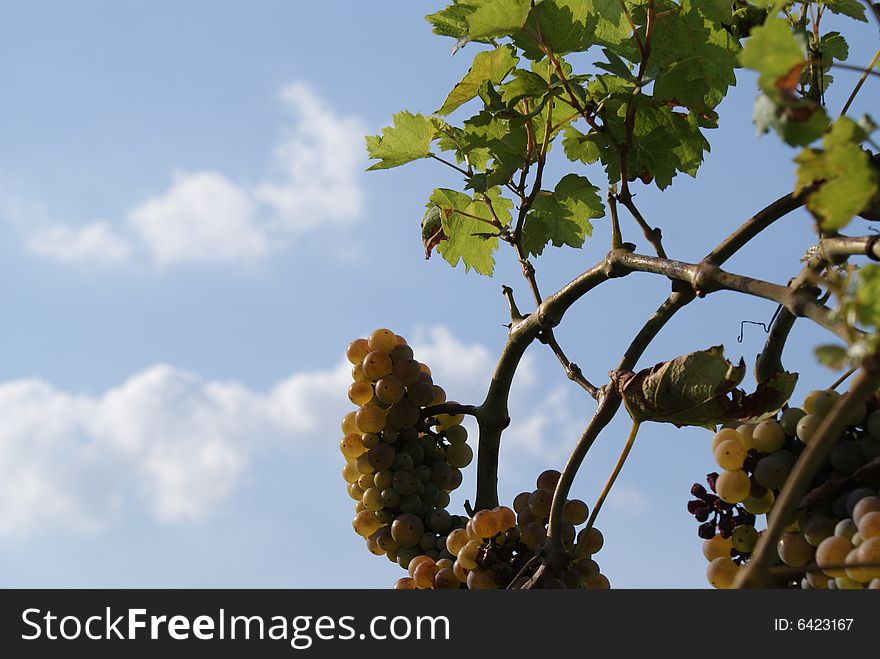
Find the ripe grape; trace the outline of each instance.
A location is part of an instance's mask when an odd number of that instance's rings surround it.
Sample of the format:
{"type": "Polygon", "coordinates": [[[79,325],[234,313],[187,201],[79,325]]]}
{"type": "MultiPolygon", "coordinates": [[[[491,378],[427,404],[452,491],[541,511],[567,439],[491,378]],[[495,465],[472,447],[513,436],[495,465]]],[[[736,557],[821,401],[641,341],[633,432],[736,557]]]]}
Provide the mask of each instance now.
{"type": "Polygon", "coordinates": [[[355,381],[349,386],[348,393],[349,400],[356,405],[362,406],[369,402],[373,398],[374,392],[373,387],[368,381],[355,381]]]}
{"type": "Polygon", "coordinates": [[[381,327],[370,334],[367,341],[370,351],[379,351],[389,353],[398,345],[397,336],[389,330],[381,327]]]}
{"type": "Polygon", "coordinates": [[[370,380],[375,382],[381,378],[391,374],[393,369],[393,365],[390,356],[387,352],[373,351],[366,355],[362,363],[363,374],[370,380]]]}
{"type": "Polygon", "coordinates": [[[728,589],[733,586],[739,567],[729,556],[726,557],[722,556],[712,560],[707,567],[707,579],[712,586],[719,589],[728,589]]]}
{"type": "Polygon", "coordinates": [[[471,521],[474,532],[479,536],[483,538],[489,538],[493,537],[500,532],[501,528],[497,517],[492,510],[481,510],[476,513],[471,521]]]}
{"type": "Polygon", "coordinates": [[[714,452],[715,459],[717,463],[722,469],[729,470],[738,470],[742,468],[744,460],[746,456],[746,450],[742,444],[736,440],[727,440],[718,444],[714,452]]]}
{"type": "Polygon", "coordinates": [[[353,364],[360,364],[369,351],[368,343],[366,339],[359,338],[350,343],[346,351],[346,356],[349,362],[353,364]]]}
{"type": "Polygon", "coordinates": [[[716,491],[719,497],[724,501],[728,503],[738,503],[746,499],[750,490],[750,480],[748,475],[740,469],[733,471],[725,470],[721,473],[716,481],[716,491]]]}
{"type": "Polygon", "coordinates": [[[772,453],[782,448],[785,441],[785,432],[779,423],[772,419],[768,419],[758,424],[755,428],[752,437],[754,446],[759,452],[766,453],[772,453]]]}

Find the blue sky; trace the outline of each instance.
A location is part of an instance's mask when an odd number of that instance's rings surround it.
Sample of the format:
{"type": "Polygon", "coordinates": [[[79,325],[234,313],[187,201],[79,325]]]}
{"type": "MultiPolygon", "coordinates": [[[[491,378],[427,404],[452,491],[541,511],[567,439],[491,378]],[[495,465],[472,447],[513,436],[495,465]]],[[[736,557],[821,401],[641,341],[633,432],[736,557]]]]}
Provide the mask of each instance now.
{"type": "MultiPolygon", "coordinates": [[[[141,586],[388,587],[403,572],[368,553],[350,527],[353,506],[340,475],[339,419],[349,408],[343,351],[350,340],[384,325],[407,337],[453,399],[479,403],[506,333],[501,283],[513,285],[525,307],[527,293],[512,254],[502,252],[493,280],[451,269],[437,257],[425,262],[417,228],[429,190],[461,182],[428,160],[388,173],[367,173],[362,135],[377,132],[400,108],[430,113],[469,66],[471,48],[449,57],[451,41],[432,36],[422,17],[441,3],[332,1],[328,2],[0,2],[0,87],[3,91],[0,161],[0,296],[4,309],[0,349],[0,586],[141,586]]],[[[598,523],[607,541],[597,560],[616,587],[705,587],[704,566],[695,524],[685,511],[690,485],[713,468],[708,432],[647,425],[598,523]]],[[[639,190],[641,207],[652,222],[662,225],[671,257],[695,261],[744,219],[793,186],[792,152],[771,135],[758,139],[750,120],[755,81],[741,71],[738,86],[721,106],[722,129],[709,136],[713,148],[696,181],[678,178],[670,191],[639,190]]],[[[528,352],[512,399],[513,423],[502,444],[501,494],[508,503],[545,468],[560,468],[593,408],[538,344],[528,352]]],[[[638,327],[666,295],[669,284],[646,274],[602,286],[572,310],[557,335],[592,380],[602,381],[638,327]]],[[[773,305],[720,293],[688,308],[660,336],[640,366],[720,343],[750,366],[765,337],[753,326],[737,344],[741,319],[769,321],[773,305]]],[[[810,218],[795,213],[727,264],[730,270],[785,283],[812,239],[810,218]]],[[[600,220],[586,249],[550,252],[536,263],[543,291],[554,290],[601,257],[608,244],[607,220],[600,220]]],[[[592,504],[626,437],[629,422],[621,416],[603,435],[576,482],[574,493],[592,504]]],[[[787,367],[803,374],[798,394],[830,382],[835,375],[814,365],[810,349],[825,336],[800,323],[785,354],[787,367]]],[[[852,64],[868,62],[875,32],[872,24],[850,38],[852,64]]],[[[849,114],[859,116],[879,100],[870,81],[849,114]]],[[[474,495],[470,469],[452,507],[474,495]]],[[[857,76],[840,73],[844,98],[857,76]]],[[[567,171],[558,162],[547,170],[551,180],[567,171]]]]}

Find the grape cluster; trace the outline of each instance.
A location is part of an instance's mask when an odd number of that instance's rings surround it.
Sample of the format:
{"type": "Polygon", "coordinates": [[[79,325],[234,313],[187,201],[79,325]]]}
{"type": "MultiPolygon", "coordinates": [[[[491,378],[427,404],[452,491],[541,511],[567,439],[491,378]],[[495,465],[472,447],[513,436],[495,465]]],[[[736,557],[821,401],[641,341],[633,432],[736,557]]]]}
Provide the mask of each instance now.
{"type": "Polygon", "coordinates": [[[443,414],[424,419],[424,408],[446,402],[446,391],[433,383],[430,368],[414,359],[412,348],[401,337],[383,328],[350,343],[346,355],[352,366],[352,382],[348,391],[349,398],[358,408],[343,417],[340,449],[346,461],[342,471],[350,497],[356,501],[353,529],[365,539],[370,553],[386,556],[407,570],[415,557],[424,555],[435,561],[454,558],[445,548],[449,532],[465,526],[466,518],[448,513],[449,494],[462,483],[462,469],[472,461],[473,451],[467,443],[467,430],[460,424],[462,416],[443,414]]]}
{"type": "MultiPolygon", "coordinates": [[[[462,528],[453,530],[446,538],[446,549],[454,559],[446,558],[435,561],[427,557],[418,557],[410,563],[409,577],[401,578],[394,587],[399,589],[438,588],[498,589],[508,587],[526,565],[540,550],[546,538],[547,526],[553,494],[560,475],[558,471],[548,469],[538,477],[535,491],[517,494],[512,508],[504,506],[476,512],[462,528]]],[[[564,547],[574,556],[563,577],[546,582],[543,587],[608,589],[611,585],[591,556],[600,550],[604,542],[601,532],[595,528],[575,529],[588,520],[589,509],[583,501],[572,499],[564,504],[562,530],[564,547]]]]}
{"type": "MultiPolygon", "coordinates": [[[[795,518],[777,543],[778,566],[787,568],[778,582],[781,587],[823,588],[880,588],[880,499],[877,495],[880,474],[880,403],[875,395],[851,415],[841,436],[831,450],[827,461],[817,475],[795,518]]],[[[802,451],[814,436],[821,423],[841,395],[833,390],[816,390],[807,395],[802,408],[788,407],[777,418],[720,429],[711,440],[715,461],[723,471],[707,475],[712,494],[697,483],[690,492],[696,497],[688,503],[688,509],[701,523],[698,534],[704,539],[703,554],[708,561],[707,580],[717,588],[731,588],[740,567],[748,561],[762,533],[755,528],[757,515],[772,515],[774,502],[802,451]]]]}

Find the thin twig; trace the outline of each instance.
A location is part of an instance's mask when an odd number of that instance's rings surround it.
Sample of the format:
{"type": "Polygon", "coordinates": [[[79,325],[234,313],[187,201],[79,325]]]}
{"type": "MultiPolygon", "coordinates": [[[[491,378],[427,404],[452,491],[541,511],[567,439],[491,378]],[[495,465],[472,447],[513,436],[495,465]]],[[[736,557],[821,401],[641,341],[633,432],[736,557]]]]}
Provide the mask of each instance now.
{"type": "Polygon", "coordinates": [[[874,67],[880,59],[880,50],[878,50],[867,67],[855,86],[843,107],[840,113],[840,116],[844,116],[849,109],[856,96],[864,84],[868,76],[872,71],[874,67]]]}

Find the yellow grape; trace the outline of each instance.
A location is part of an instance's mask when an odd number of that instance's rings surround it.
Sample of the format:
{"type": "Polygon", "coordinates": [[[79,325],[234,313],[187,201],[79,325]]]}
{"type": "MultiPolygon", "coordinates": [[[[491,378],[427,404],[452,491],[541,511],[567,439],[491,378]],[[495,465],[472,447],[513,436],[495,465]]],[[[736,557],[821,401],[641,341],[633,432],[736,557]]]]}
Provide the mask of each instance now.
{"type": "Polygon", "coordinates": [[[356,381],[349,386],[348,393],[349,400],[356,405],[362,406],[369,402],[373,398],[374,392],[373,387],[368,381],[356,381]]]}
{"type": "Polygon", "coordinates": [[[380,328],[371,333],[367,340],[370,351],[379,351],[389,353],[398,345],[398,336],[389,330],[384,328],[380,328]]]}
{"type": "Polygon", "coordinates": [[[353,364],[359,364],[369,352],[368,343],[366,339],[360,338],[351,342],[348,347],[346,352],[346,356],[349,362],[353,364]]]}

